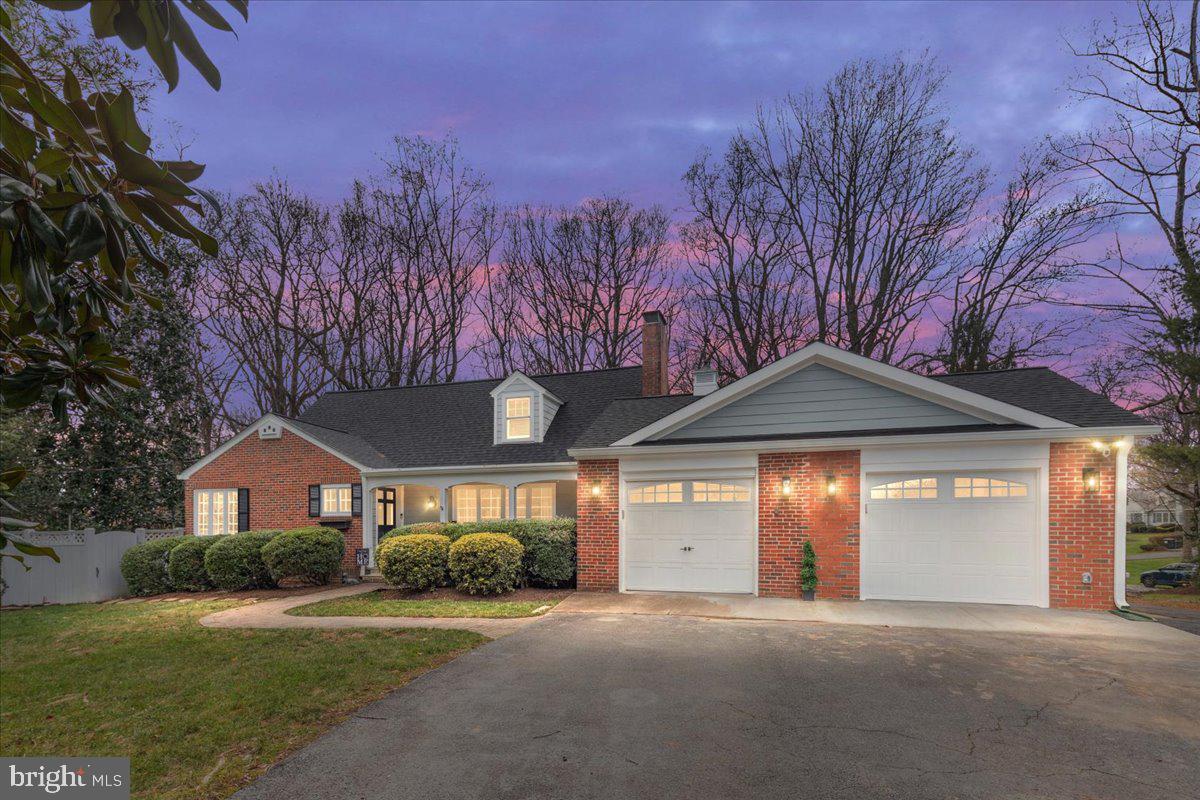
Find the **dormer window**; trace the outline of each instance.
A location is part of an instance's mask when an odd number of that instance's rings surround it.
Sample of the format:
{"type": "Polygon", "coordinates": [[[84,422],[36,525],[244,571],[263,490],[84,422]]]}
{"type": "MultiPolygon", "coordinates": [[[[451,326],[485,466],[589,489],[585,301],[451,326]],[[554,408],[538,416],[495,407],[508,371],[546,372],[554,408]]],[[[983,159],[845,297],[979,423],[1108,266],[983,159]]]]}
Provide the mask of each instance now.
{"type": "Polygon", "coordinates": [[[531,399],[528,395],[521,397],[508,397],[505,401],[505,423],[506,439],[516,441],[530,439],[532,434],[531,405],[531,399]]]}

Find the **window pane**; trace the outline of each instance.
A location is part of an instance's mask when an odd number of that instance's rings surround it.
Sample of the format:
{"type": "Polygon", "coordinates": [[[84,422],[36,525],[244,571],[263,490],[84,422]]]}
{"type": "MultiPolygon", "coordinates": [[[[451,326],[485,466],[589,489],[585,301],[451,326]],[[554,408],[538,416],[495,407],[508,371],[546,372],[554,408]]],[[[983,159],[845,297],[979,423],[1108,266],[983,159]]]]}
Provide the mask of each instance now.
{"type": "Polygon", "coordinates": [[[530,417],[530,397],[515,397],[506,399],[506,417],[530,417]]]}
{"type": "Polygon", "coordinates": [[[329,514],[337,512],[337,487],[323,487],[322,492],[321,513],[329,514]]]}
{"type": "MultiPolygon", "coordinates": [[[[872,487],[870,491],[870,498],[877,500],[920,499],[937,499],[937,478],[913,478],[888,483],[872,487]]],[[[956,482],[955,492],[963,491],[956,482]]],[[[968,487],[965,491],[970,491],[968,487]]]]}
{"type": "Polygon", "coordinates": [[[350,513],[352,502],[352,492],[349,486],[338,488],[338,511],[341,513],[350,513]]]}
{"type": "Polygon", "coordinates": [[[209,492],[199,492],[197,496],[197,535],[210,535],[209,516],[209,492]]]}
{"type": "Polygon", "coordinates": [[[511,418],[507,420],[506,435],[508,439],[529,438],[531,429],[531,421],[529,417],[511,418]]]}
{"type": "Polygon", "coordinates": [[[233,533],[237,532],[237,514],[238,510],[237,503],[237,490],[229,490],[226,496],[226,522],[225,533],[233,533]]]}
{"type": "Polygon", "coordinates": [[[532,499],[530,517],[534,519],[548,519],[553,517],[554,509],[555,488],[553,484],[539,484],[530,487],[532,499]]]}
{"type": "Polygon", "coordinates": [[[502,510],[503,496],[503,491],[501,487],[480,487],[479,492],[479,520],[494,520],[503,518],[502,510]]]}
{"type": "Polygon", "coordinates": [[[454,488],[455,518],[461,522],[477,522],[477,497],[476,488],[471,486],[460,486],[454,488]]]}
{"type": "Polygon", "coordinates": [[[211,498],[212,508],[212,525],[211,529],[214,534],[220,534],[224,533],[223,527],[224,515],[224,507],[225,493],[221,491],[212,492],[211,498]]]}

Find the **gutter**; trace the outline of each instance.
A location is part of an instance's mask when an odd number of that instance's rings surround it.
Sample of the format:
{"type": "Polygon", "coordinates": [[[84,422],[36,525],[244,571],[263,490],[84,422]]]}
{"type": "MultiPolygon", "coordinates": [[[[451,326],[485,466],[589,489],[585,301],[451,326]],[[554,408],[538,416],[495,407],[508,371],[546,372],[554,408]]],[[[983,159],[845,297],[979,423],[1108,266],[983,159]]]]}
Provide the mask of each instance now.
{"type": "Polygon", "coordinates": [[[576,461],[564,461],[560,462],[543,462],[511,464],[466,465],[396,468],[373,468],[360,470],[363,476],[381,477],[413,475],[504,472],[526,472],[543,471],[549,469],[576,469],[577,465],[576,461]]]}
{"type": "Polygon", "coordinates": [[[991,432],[983,431],[956,433],[829,437],[806,439],[793,439],[689,444],[681,440],[675,444],[644,444],[620,446],[569,448],[567,453],[575,459],[600,458],[650,454],[656,455],[706,452],[757,452],[832,451],[850,448],[900,446],[915,444],[1041,440],[1058,441],[1076,441],[1080,439],[1147,436],[1161,433],[1161,427],[1154,425],[1134,426],[1040,428],[991,432]]]}

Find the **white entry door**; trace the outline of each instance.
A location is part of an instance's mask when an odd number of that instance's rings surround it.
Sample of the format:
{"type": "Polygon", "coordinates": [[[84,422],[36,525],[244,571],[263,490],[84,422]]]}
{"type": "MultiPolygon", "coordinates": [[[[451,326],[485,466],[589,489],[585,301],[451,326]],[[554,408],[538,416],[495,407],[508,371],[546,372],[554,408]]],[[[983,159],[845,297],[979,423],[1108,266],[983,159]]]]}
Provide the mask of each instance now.
{"type": "Polygon", "coordinates": [[[681,591],[727,593],[753,593],[755,588],[755,523],[753,481],[749,479],[707,479],[631,482],[626,484],[624,549],[625,589],[633,590],[681,591]]]}
{"type": "Polygon", "coordinates": [[[867,599],[893,599],[1035,605],[1039,602],[1039,583],[1042,579],[1038,530],[1039,506],[1036,473],[1026,471],[879,473],[867,476],[863,545],[862,598],[867,599]]]}

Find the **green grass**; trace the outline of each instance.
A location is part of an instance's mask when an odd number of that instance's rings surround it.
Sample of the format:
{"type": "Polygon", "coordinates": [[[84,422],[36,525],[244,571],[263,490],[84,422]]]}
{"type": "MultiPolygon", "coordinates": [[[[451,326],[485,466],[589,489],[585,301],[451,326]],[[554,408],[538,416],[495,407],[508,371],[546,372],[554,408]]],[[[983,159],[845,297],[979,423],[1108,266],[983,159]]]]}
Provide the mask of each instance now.
{"type": "Polygon", "coordinates": [[[369,701],[486,640],[475,633],[450,630],[311,630],[247,631],[206,629],[195,622],[203,615],[239,604],[232,601],[157,602],[66,606],[0,611],[0,751],[9,756],[52,755],[130,756],[133,797],[160,800],[225,798],[283,756],[304,744],[369,701]]]}
{"type": "Polygon", "coordinates": [[[322,601],[290,609],[285,613],[296,616],[352,616],[375,617],[440,617],[513,618],[533,616],[541,609],[555,605],[558,600],[512,601],[486,599],[472,600],[443,599],[425,600],[408,600],[386,599],[378,591],[365,594],[322,601]]]}
{"type": "Polygon", "coordinates": [[[1180,558],[1176,556],[1164,558],[1131,560],[1126,560],[1126,570],[1129,576],[1127,580],[1128,585],[1140,584],[1140,577],[1144,572],[1157,569],[1168,564],[1180,562],[1180,558]]]}
{"type": "Polygon", "coordinates": [[[1146,551],[1141,550],[1140,545],[1148,543],[1150,534],[1148,533],[1128,533],[1126,540],[1126,556],[1141,554],[1146,551]]]}

